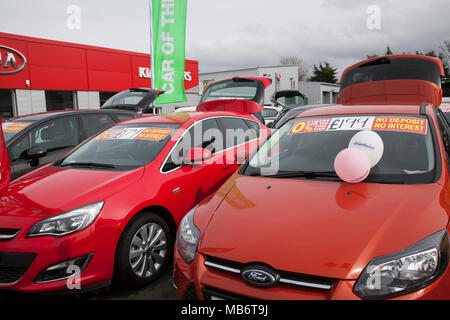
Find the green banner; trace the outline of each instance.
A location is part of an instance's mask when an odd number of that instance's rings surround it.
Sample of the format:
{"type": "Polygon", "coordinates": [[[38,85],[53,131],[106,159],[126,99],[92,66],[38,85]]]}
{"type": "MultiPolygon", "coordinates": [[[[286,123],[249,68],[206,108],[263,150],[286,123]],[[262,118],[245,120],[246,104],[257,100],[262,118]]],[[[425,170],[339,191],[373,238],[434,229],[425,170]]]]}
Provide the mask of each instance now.
{"type": "Polygon", "coordinates": [[[159,90],[163,90],[166,92],[156,100],[154,104],[163,104],[181,102],[185,102],[186,98],[184,84],[185,60],[185,46],[186,24],[187,0],[151,0],[152,22],[152,88],[159,90]]]}

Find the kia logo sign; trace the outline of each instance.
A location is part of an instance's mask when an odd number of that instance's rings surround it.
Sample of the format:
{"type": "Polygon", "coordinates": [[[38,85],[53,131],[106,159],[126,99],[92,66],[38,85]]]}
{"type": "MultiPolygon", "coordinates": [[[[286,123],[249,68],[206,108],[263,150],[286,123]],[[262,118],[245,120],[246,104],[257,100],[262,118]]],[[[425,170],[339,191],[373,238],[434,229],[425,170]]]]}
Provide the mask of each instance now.
{"type": "Polygon", "coordinates": [[[18,51],[12,48],[6,46],[0,45],[0,75],[4,75],[17,73],[21,71],[26,67],[27,61],[24,55],[18,51]]]}
{"type": "Polygon", "coordinates": [[[267,288],[275,285],[279,280],[279,275],[277,274],[269,268],[264,266],[250,266],[243,269],[241,273],[241,277],[249,284],[254,286],[267,288]]]}

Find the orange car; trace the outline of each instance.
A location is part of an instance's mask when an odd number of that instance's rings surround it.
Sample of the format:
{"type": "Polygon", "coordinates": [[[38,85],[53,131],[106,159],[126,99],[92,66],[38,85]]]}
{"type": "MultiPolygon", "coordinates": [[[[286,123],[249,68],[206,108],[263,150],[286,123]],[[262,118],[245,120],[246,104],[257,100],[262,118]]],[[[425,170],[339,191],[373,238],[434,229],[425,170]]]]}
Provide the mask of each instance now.
{"type": "Polygon", "coordinates": [[[290,120],[270,137],[250,159],[218,191],[190,211],[180,224],[176,243],[174,281],[181,299],[389,299],[450,299],[449,253],[450,177],[450,129],[439,107],[442,93],[439,88],[442,66],[439,61],[417,56],[392,56],[366,61],[347,69],[343,76],[340,105],[309,110],[290,120]],[[338,159],[342,149],[354,152],[345,164],[351,163],[350,171],[356,169],[359,159],[369,169],[360,179],[349,182],[339,170],[338,159]],[[380,138],[375,144],[370,140],[354,140],[362,132],[380,138]],[[406,66],[422,71],[405,75],[406,66]],[[408,88],[415,83],[420,90],[415,93],[408,88]],[[373,161],[372,150],[379,150],[378,157],[373,161]]]}

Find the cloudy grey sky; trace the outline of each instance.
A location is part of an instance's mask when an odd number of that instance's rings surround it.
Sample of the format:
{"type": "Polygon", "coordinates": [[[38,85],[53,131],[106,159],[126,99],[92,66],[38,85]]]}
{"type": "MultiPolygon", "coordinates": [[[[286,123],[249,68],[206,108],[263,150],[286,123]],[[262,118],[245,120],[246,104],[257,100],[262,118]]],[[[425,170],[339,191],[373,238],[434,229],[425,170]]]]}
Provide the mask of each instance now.
{"type": "MultiPolygon", "coordinates": [[[[382,54],[388,44],[395,53],[435,50],[439,49],[445,39],[450,39],[450,0],[224,0],[188,0],[187,31],[187,58],[199,60],[201,72],[258,66],[277,65],[281,56],[294,55],[301,56],[308,67],[326,60],[342,71],[345,67],[374,53],[382,54]],[[381,10],[381,30],[369,30],[366,23],[369,16],[366,11],[369,5],[377,5],[381,10]]],[[[0,0],[0,31],[24,35],[149,53],[150,39],[149,0],[10,0],[0,0]],[[65,26],[69,16],[66,12],[69,5],[78,5],[81,9],[81,29],[71,31],[65,26]]]]}

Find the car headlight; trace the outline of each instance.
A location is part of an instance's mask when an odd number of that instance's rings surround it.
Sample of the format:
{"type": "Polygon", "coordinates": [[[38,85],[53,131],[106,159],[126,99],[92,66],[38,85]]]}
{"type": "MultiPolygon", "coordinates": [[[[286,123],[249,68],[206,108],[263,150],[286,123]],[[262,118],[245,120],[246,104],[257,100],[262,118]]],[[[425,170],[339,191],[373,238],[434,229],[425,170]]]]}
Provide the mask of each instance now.
{"type": "Polygon", "coordinates": [[[181,222],[178,230],[177,241],[177,245],[178,251],[185,262],[189,264],[194,260],[197,250],[198,242],[200,238],[200,232],[193,222],[196,208],[195,206],[193,209],[188,212],[181,222]]]}
{"type": "Polygon", "coordinates": [[[69,211],[68,212],[44,219],[36,223],[30,230],[27,237],[50,236],[58,237],[70,234],[84,229],[90,225],[93,222],[100,212],[104,204],[104,201],[100,201],[69,211]]]}
{"type": "Polygon", "coordinates": [[[442,275],[447,267],[449,260],[449,237],[447,231],[443,230],[434,234],[414,245],[400,252],[375,258],[368,264],[359,277],[354,287],[354,292],[360,297],[364,299],[375,299],[388,298],[408,293],[419,290],[432,283],[442,275]]]}

